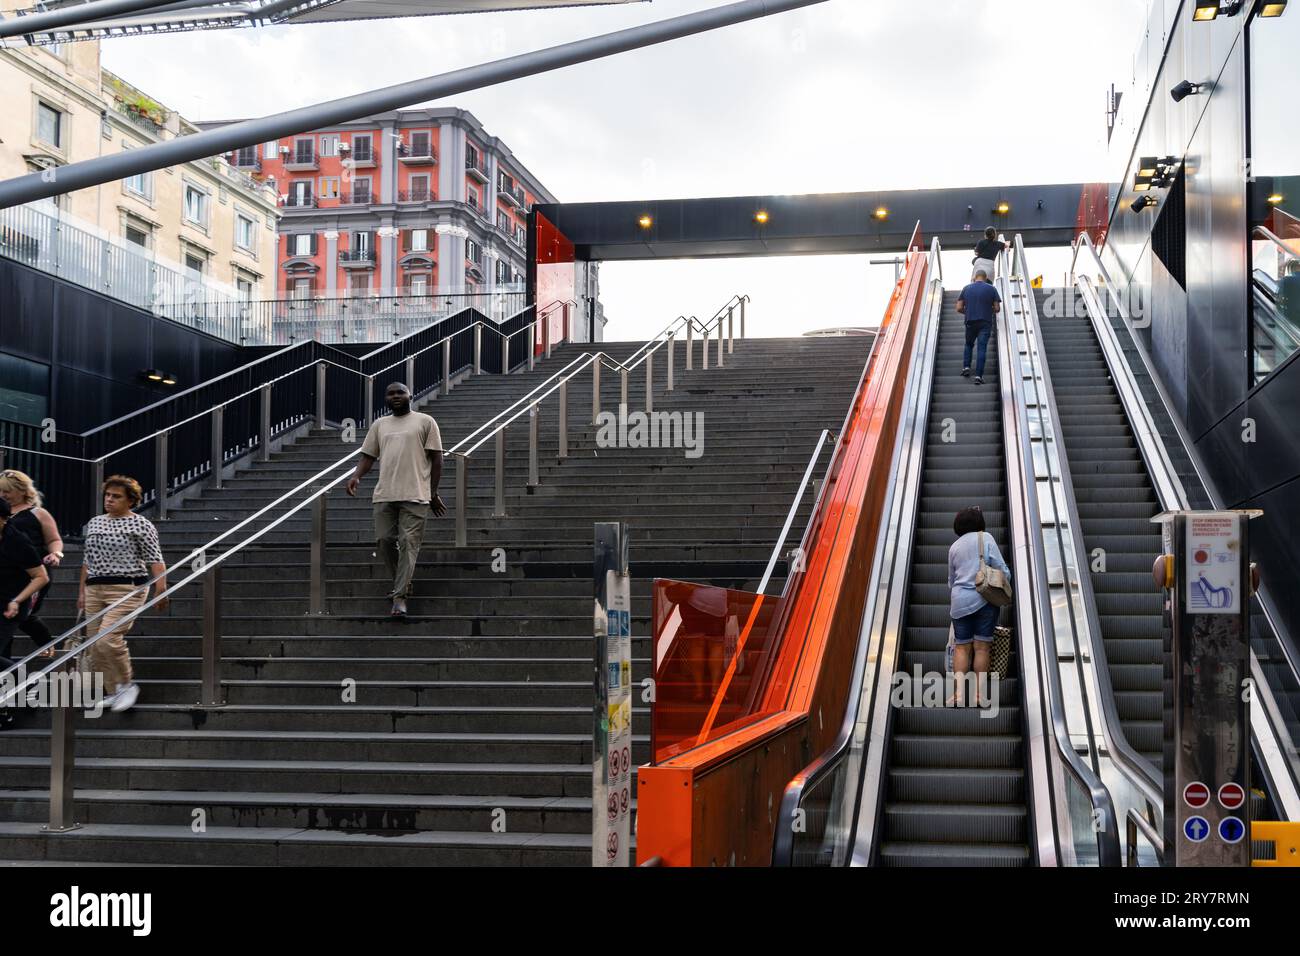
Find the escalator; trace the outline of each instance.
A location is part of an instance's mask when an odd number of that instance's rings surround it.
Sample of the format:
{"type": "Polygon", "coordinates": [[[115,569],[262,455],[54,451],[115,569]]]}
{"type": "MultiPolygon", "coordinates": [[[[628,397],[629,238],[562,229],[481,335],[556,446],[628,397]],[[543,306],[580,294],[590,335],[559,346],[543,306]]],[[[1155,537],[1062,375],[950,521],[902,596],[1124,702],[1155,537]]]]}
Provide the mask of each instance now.
{"type": "Polygon", "coordinates": [[[1023,866],[1031,864],[1020,687],[1014,651],[1008,678],[998,681],[996,715],[971,708],[925,706],[916,674],[943,674],[949,627],[948,549],[954,540],[952,524],[956,511],[975,504],[983,509],[989,533],[1007,553],[1007,506],[996,336],[991,337],[984,385],[960,376],[964,336],[963,317],[955,311],[957,292],[946,292],[943,298],[921,476],[920,498],[895,681],[910,684],[913,692],[904,698],[908,705],[892,708],[877,862],[889,866],[1023,866]]]}

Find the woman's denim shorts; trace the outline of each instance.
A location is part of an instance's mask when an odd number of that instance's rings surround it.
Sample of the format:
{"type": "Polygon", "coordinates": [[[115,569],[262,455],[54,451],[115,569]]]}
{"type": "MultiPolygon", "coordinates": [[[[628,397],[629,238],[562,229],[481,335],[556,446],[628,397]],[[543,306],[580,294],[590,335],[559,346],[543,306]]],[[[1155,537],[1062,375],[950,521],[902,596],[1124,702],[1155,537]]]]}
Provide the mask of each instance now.
{"type": "Polygon", "coordinates": [[[969,644],[974,640],[989,642],[994,640],[993,634],[999,615],[1000,608],[987,603],[982,608],[966,616],[953,620],[954,644],[959,645],[969,644]]]}

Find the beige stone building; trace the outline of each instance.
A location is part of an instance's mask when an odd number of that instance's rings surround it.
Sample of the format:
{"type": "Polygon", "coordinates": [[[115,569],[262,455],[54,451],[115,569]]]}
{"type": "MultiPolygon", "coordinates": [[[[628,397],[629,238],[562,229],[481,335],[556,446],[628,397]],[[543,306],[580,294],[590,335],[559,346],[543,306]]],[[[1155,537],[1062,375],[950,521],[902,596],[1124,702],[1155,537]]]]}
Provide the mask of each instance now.
{"type": "MultiPolygon", "coordinates": [[[[65,194],[41,206],[52,215],[56,204],[60,222],[107,241],[125,253],[120,258],[137,271],[142,260],[185,276],[187,296],[199,298],[272,298],[275,294],[278,210],[275,191],[229,165],[224,159],[212,157],[65,194]]],[[[57,178],[57,166],[110,154],[198,131],[191,123],[100,66],[99,42],[86,41],[52,47],[12,46],[0,50],[0,176],[9,178],[49,168],[57,178]]],[[[13,10],[26,0],[0,0],[0,10],[13,10]]],[[[35,209],[22,215],[40,218],[35,209]]]]}

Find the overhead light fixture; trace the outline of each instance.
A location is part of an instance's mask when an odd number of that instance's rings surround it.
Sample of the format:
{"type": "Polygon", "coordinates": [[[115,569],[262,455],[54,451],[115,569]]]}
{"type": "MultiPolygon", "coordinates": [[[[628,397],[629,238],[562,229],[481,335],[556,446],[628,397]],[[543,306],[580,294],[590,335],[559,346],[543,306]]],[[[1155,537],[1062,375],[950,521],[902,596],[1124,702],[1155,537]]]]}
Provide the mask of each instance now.
{"type": "Polygon", "coordinates": [[[1152,178],[1149,176],[1136,176],[1133,189],[1138,192],[1143,192],[1149,190],[1152,184],[1152,178]]]}
{"type": "Polygon", "coordinates": [[[1217,18],[1219,11],[1219,0],[1196,0],[1195,8],[1193,18],[1196,21],[1209,21],[1217,18]]]}
{"type": "Polygon", "coordinates": [[[651,228],[653,224],[653,218],[649,215],[642,215],[638,220],[639,226],[643,229],[647,229],[651,228]]]}
{"type": "Polygon", "coordinates": [[[992,211],[995,214],[1000,215],[1004,215],[1008,214],[1010,210],[1010,204],[1004,200],[998,202],[994,207],[992,211]]]}
{"type": "Polygon", "coordinates": [[[1287,0],[1277,0],[1277,2],[1268,2],[1264,3],[1260,11],[1259,16],[1264,17],[1276,17],[1280,16],[1284,13],[1287,6],[1287,0]]]}
{"type": "Polygon", "coordinates": [[[755,213],[754,219],[758,224],[763,225],[769,221],[769,215],[767,211],[764,210],[760,210],[755,213]]]}
{"type": "Polygon", "coordinates": [[[889,215],[889,210],[884,206],[878,206],[874,212],[874,218],[880,221],[884,221],[888,219],[889,215]]]}
{"type": "Polygon", "coordinates": [[[1158,167],[1160,161],[1158,157],[1143,157],[1140,161],[1137,176],[1144,177],[1150,178],[1158,172],[1158,167]]]}
{"type": "Polygon", "coordinates": [[[174,373],[163,373],[162,378],[162,383],[165,385],[174,385],[178,383],[174,373]]]}
{"type": "Polygon", "coordinates": [[[1286,198],[1280,193],[1274,193],[1268,196],[1267,201],[1268,204],[1274,206],[1280,205],[1286,198]]]}
{"type": "Polygon", "coordinates": [[[1175,86],[1170,92],[1172,99],[1176,102],[1180,102],[1188,96],[1198,94],[1202,92],[1204,88],[1204,84],[1194,84],[1186,79],[1175,86]]]}
{"type": "Polygon", "coordinates": [[[155,369],[142,369],[137,373],[141,379],[152,382],[158,382],[162,381],[163,373],[155,369]]]}
{"type": "Polygon", "coordinates": [[[1140,212],[1149,207],[1153,207],[1157,205],[1158,201],[1147,193],[1135,199],[1130,208],[1135,212],[1140,212]]]}

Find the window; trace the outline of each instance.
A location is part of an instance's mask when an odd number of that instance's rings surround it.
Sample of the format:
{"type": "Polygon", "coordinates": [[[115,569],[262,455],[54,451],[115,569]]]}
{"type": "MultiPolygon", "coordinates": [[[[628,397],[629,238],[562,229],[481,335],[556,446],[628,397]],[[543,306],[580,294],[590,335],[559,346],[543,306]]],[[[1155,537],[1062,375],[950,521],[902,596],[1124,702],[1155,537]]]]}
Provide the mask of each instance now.
{"type": "Polygon", "coordinates": [[[479,153],[476,147],[467,143],[466,148],[466,164],[467,168],[481,168],[479,162],[479,153]]]}
{"type": "Polygon", "coordinates": [[[354,162],[359,163],[373,162],[372,137],[368,134],[357,134],[352,137],[352,158],[354,162]]]}
{"type": "MultiPolygon", "coordinates": [[[[135,174],[123,180],[123,188],[127,192],[151,201],[153,197],[153,172],[149,171],[135,174]]],[[[128,148],[124,142],[124,149],[128,148]]]]}
{"type": "Polygon", "coordinates": [[[477,190],[471,189],[467,189],[467,204],[473,209],[478,210],[480,204],[477,190]]]}
{"type": "Polygon", "coordinates": [[[353,184],[352,203],[364,205],[371,203],[371,179],[367,177],[363,178],[354,178],[353,184]]]}
{"type": "Polygon", "coordinates": [[[420,131],[410,133],[410,155],[418,157],[425,157],[431,155],[431,135],[429,131],[420,131]]]}
{"type": "Polygon", "coordinates": [[[338,134],[326,134],[321,136],[320,141],[320,156],[325,157],[334,157],[338,155],[338,147],[340,142],[340,138],[338,134]]]}
{"type": "Polygon", "coordinates": [[[476,264],[480,263],[482,252],[477,242],[471,239],[466,239],[466,258],[470,261],[476,264]]]}
{"type": "Polygon", "coordinates": [[[426,296],[428,293],[428,281],[429,277],[426,275],[414,275],[410,277],[409,295],[414,296],[426,296]]]}
{"type": "Polygon", "coordinates": [[[258,166],[257,155],[257,148],[254,146],[250,147],[243,147],[237,150],[235,154],[235,165],[242,168],[254,168],[258,166]]]}
{"type": "Polygon", "coordinates": [[[514,231],[513,239],[516,244],[522,248],[526,247],[526,230],[522,227],[516,227],[514,231]]]}
{"type": "Polygon", "coordinates": [[[511,220],[504,210],[497,209],[497,226],[508,235],[512,232],[513,225],[511,220]]]}
{"type": "Polygon", "coordinates": [[[374,248],[373,233],[366,231],[356,231],[351,234],[350,249],[360,258],[364,258],[369,255],[373,255],[374,248]]]}
{"type": "Polygon", "coordinates": [[[409,193],[411,201],[426,201],[429,197],[429,181],[430,177],[426,174],[411,176],[409,183],[409,193]]]}
{"type": "Polygon", "coordinates": [[[253,281],[239,274],[236,278],[236,286],[238,297],[245,302],[250,302],[254,297],[255,285],[253,281]]]}
{"type": "Polygon", "coordinates": [[[295,140],[295,149],[292,158],[293,163],[300,165],[311,165],[315,162],[314,147],[314,139],[310,138],[301,138],[295,140]]]}
{"type": "Polygon", "coordinates": [[[247,216],[237,213],[235,223],[234,242],[237,247],[251,252],[254,247],[254,220],[247,216]]]}
{"type": "Polygon", "coordinates": [[[149,242],[149,234],[147,230],[129,224],[124,227],[124,237],[127,242],[143,249],[147,249],[149,242]]]}
{"type": "Polygon", "coordinates": [[[184,191],[183,218],[189,222],[206,227],[208,218],[209,201],[210,197],[200,189],[190,184],[185,184],[184,191]]]}
{"type": "Polygon", "coordinates": [[[62,149],[63,117],[62,112],[38,100],[37,109],[37,139],[42,142],[62,149]]]}
{"type": "Polygon", "coordinates": [[[301,300],[310,299],[312,295],[312,280],[309,278],[298,278],[294,280],[292,291],[293,298],[301,300]]]}
{"type": "Polygon", "coordinates": [[[295,207],[308,207],[313,205],[312,196],[312,183],[310,179],[292,180],[290,187],[290,198],[289,205],[295,207]]]}
{"type": "Polygon", "coordinates": [[[371,274],[368,272],[351,271],[348,276],[348,292],[350,296],[357,297],[368,295],[371,289],[371,274]]]}
{"type": "Polygon", "coordinates": [[[319,181],[319,197],[322,199],[337,199],[339,196],[339,191],[340,181],[339,177],[321,177],[319,181]]]}
{"type": "Polygon", "coordinates": [[[266,142],[263,146],[263,156],[264,160],[274,160],[278,158],[278,140],[272,140],[266,142]]]}
{"type": "Polygon", "coordinates": [[[499,172],[498,179],[498,191],[513,194],[513,180],[509,175],[504,172],[499,172]]]}
{"type": "Polygon", "coordinates": [[[206,262],[206,258],[200,254],[187,251],[184,256],[184,265],[187,275],[194,280],[201,280],[205,270],[206,262]]]}
{"type": "Polygon", "coordinates": [[[22,422],[38,426],[47,415],[50,374],[50,366],[0,352],[0,390],[0,419],[22,422]]]}
{"type": "Polygon", "coordinates": [[[316,238],[314,233],[293,235],[288,237],[292,256],[300,256],[309,257],[315,255],[316,243],[316,238]]]}
{"type": "Polygon", "coordinates": [[[408,232],[407,252],[426,252],[430,251],[429,240],[429,229],[413,229],[408,232]]]}

